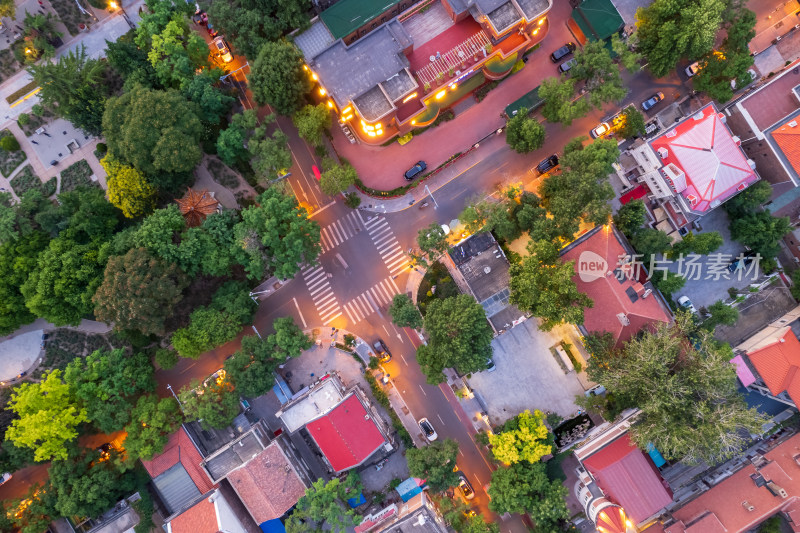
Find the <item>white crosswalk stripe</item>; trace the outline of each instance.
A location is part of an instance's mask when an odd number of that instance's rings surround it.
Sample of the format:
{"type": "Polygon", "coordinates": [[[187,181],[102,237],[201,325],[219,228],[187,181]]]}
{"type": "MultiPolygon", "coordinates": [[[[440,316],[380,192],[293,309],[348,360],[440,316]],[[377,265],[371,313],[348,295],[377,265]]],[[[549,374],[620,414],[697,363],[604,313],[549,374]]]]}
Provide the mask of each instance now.
{"type": "Polygon", "coordinates": [[[328,275],[322,266],[311,266],[303,269],[302,274],[308,289],[323,325],[327,325],[336,318],[342,315],[341,308],[328,281],[328,275]]]}
{"type": "Polygon", "coordinates": [[[377,215],[373,215],[373,217],[365,221],[362,221],[374,243],[378,252],[389,271],[390,275],[394,275],[401,272],[408,267],[409,263],[408,258],[396,238],[389,224],[383,216],[377,215]]]}
{"type": "Polygon", "coordinates": [[[322,249],[322,254],[334,248],[348,239],[354,236],[364,229],[364,225],[358,212],[352,211],[346,216],[335,221],[326,226],[321,228],[320,232],[322,249]]]}
{"type": "Polygon", "coordinates": [[[349,302],[343,304],[343,309],[346,315],[353,324],[359,322],[375,312],[378,307],[388,307],[394,296],[400,292],[397,286],[392,278],[388,278],[376,284],[365,291],[349,302]]]}

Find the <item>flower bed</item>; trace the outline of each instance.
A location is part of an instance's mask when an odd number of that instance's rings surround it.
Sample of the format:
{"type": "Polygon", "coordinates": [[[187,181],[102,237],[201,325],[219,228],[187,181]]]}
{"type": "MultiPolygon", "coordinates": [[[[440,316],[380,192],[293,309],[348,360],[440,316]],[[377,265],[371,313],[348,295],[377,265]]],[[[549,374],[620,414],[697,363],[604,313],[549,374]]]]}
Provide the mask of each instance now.
{"type": "Polygon", "coordinates": [[[87,161],[84,159],[75,163],[61,172],[61,185],[60,192],[65,192],[70,191],[79,186],[91,186],[95,184],[90,178],[92,171],[87,161]]]}
{"type": "Polygon", "coordinates": [[[51,178],[47,183],[42,183],[38,176],[33,172],[31,165],[26,165],[9,183],[19,198],[26,192],[33,189],[39,189],[45,197],[49,197],[55,193],[56,185],[56,178],[51,178]]]}
{"type": "Polygon", "coordinates": [[[39,85],[34,81],[32,81],[12,93],[6,97],[7,103],[11,104],[15,102],[29,93],[35,89],[39,85]]]}
{"type": "MultiPolygon", "coordinates": [[[[0,172],[4,177],[8,177],[27,157],[24,151],[20,149],[14,152],[10,152],[0,149],[0,172]]],[[[7,128],[0,133],[0,138],[2,138],[13,135],[7,128]]]]}

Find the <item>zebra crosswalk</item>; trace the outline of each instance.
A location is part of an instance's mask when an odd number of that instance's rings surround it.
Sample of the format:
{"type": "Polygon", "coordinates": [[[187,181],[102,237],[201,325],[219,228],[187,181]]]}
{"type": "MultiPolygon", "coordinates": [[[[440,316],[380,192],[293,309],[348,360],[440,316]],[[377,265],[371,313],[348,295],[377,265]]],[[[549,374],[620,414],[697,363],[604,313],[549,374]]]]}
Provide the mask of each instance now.
{"type": "Polygon", "coordinates": [[[390,275],[394,275],[400,272],[408,266],[409,262],[408,258],[398,242],[389,224],[383,216],[377,215],[364,222],[372,240],[375,245],[380,256],[389,271],[390,275]]]}
{"type": "Polygon", "coordinates": [[[364,224],[358,212],[354,210],[345,216],[322,228],[320,232],[321,238],[322,252],[324,253],[332,249],[348,239],[354,236],[363,230],[364,224]]]}
{"type": "Polygon", "coordinates": [[[328,280],[328,275],[322,266],[311,266],[303,269],[302,274],[315,306],[323,325],[327,325],[342,314],[341,308],[335,296],[328,280]]]}
{"type": "Polygon", "coordinates": [[[394,296],[400,292],[397,286],[392,278],[387,278],[365,291],[349,302],[345,303],[343,307],[345,314],[353,324],[357,323],[373,313],[381,306],[388,306],[391,302],[394,296]]]}

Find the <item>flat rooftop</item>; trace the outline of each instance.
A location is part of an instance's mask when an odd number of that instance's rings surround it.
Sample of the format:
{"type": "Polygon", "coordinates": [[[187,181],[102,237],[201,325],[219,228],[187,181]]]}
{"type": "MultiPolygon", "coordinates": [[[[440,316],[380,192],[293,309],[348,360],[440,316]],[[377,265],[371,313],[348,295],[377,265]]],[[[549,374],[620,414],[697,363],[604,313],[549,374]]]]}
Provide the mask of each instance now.
{"type": "Polygon", "coordinates": [[[213,480],[217,481],[224,477],[233,470],[240,467],[248,462],[262,451],[269,441],[268,436],[264,434],[260,427],[256,426],[254,429],[238,439],[231,442],[212,456],[208,457],[204,462],[204,466],[213,480]]]}
{"type": "Polygon", "coordinates": [[[294,432],[301,428],[311,421],[327,413],[342,401],[343,395],[337,380],[328,377],[315,385],[313,389],[306,388],[296,394],[297,400],[291,402],[279,413],[279,417],[289,432],[294,432]]]}
{"type": "Polygon", "coordinates": [[[746,112],[749,118],[759,130],[764,131],[775,124],[800,107],[800,94],[795,90],[800,84],[800,68],[796,67],[777,77],[737,103],[734,107],[746,112]]]}

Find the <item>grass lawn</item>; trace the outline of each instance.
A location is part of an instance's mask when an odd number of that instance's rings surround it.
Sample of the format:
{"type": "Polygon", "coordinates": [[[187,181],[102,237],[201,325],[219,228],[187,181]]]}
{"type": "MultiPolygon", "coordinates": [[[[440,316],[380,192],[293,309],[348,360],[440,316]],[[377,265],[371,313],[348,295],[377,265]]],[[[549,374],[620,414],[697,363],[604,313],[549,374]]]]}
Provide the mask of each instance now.
{"type": "MultiPolygon", "coordinates": [[[[0,172],[4,177],[8,177],[27,157],[24,151],[21,149],[14,152],[10,152],[0,149],[0,172]]],[[[7,128],[0,133],[0,138],[2,138],[13,135],[7,128]]]]}
{"type": "Polygon", "coordinates": [[[61,187],[60,192],[65,192],[70,191],[81,185],[92,186],[96,184],[89,179],[93,172],[85,159],[75,163],[61,172],[61,187]]]}
{"type": "Polygon", "coordinates": [[[45,197],[49,197],[55,193],[56,183],[56,178],[51,178],[47,183],[42,183],[38,176],[33,172],[31,165],[26,165],[9,183],[18,197],[21,197],[25,192],[36,188],[40,189],[45,197]]]}

